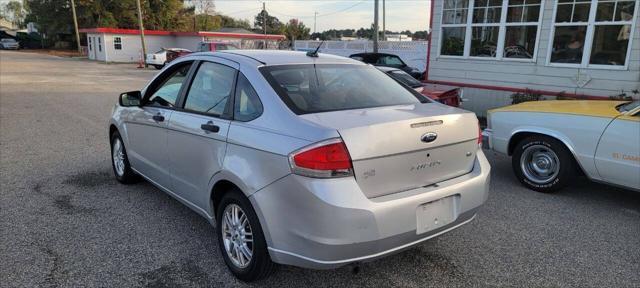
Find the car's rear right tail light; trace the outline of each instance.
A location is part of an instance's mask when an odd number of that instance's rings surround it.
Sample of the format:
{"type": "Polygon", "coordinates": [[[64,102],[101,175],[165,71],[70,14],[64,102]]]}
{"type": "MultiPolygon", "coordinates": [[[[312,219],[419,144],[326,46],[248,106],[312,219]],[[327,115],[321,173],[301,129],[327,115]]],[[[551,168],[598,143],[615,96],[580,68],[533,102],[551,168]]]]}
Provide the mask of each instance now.
{"type": "Polygon", "coordinates": [[[339,138],[329,139],[303,148],[294,152],[289,155],[289,162],[293,173],[304,176],[316,178],[324,178],[345,177],[353,175],[353,168],[350,156],[344,142],[339,138]]]}

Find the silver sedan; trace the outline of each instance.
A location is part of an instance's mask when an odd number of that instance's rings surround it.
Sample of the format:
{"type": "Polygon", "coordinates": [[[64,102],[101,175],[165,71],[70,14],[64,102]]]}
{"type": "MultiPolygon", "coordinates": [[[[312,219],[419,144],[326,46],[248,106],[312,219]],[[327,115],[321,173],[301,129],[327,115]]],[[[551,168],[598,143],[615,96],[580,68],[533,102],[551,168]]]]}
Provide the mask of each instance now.
{"type": "Polygon", "coordinates": [[[180,58],[166,67],[142,90],[122,94],[114,107],[109,129],[115,178],[122,183],[132,183],[142,177],[208,219],[215,228],[224,261],[235,276],[244,281],[252,281],[267,276],[276,267],[276,263],[310,268],[325,269],[376,259],[405,249],[470,222],[487,198],[490,167],[479,145],[478,121],[473,113],[431,101],[409,88],[398,83],[373,67],[351,59],[322,54],[278,51],[236,51],[196,54],[180,58]]]}

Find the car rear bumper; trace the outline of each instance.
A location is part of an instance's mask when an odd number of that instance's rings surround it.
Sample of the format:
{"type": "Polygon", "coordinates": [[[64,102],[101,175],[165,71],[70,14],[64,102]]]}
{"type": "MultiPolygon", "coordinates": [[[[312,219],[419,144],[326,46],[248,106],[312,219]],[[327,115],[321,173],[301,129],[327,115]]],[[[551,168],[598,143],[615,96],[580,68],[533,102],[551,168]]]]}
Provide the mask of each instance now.
{"type": "Polygon", "coordinates": [[[294,175],[284,177],[252,195],[250,199],[260,219],[267,241],[271,258],[278,263],[316,269],[329,269],[356,262],[367,262],[409,248],[419,243],[457,228],[471,221],[475,216],[478,209],[488,198],[490,166],[483,153],[479,150],[473,170],[468,174],[430,186],[369,199],[364,196],[353,177],[333,179],[315,179],[294,175]],[[418,234],[418,208],[423,205],[450,196],[455,200],[452,208],[456,216],[452,222],[423,233],[418,234]]]}
{"type": "Polygon", "coordinates": [[[146,60],[146,64],[151,65],[159,65],[161,66],[165,64],[165,60],[155,59],[151,58],[147,58],[146,60]]]}

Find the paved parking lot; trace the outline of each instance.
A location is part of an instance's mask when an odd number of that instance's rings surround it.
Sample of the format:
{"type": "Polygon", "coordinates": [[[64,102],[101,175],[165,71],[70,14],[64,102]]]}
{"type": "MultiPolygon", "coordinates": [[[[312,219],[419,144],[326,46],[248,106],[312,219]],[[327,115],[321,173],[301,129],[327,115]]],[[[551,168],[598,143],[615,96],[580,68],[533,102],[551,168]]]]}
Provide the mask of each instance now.
{"type": "Polygon", "coordinates": [[[640,194],[589,182],[583,178],[576,179],[574,185],[558,194],[546,195],[523,189],[512,174],[508,158],[487,152],[493,168],[491,192],[489,200],[472,223],[400,254],[362,265],[359,273],[355,274],[348,268],[320,272],[285,266],[269,279],[249,285],[236,281],[227,270],[220,256],[213,231],[206,220],[147,183],[125,186],[119,184],[112,178],[107,135],[108,116],[119,92],[140,89],[157,71],[136,69],[134,64],[112,65],[26,53],[0,51],[0,287],[52,287],[89,286],[118,287],[267,286],[290,287],[340,287],[515,286],[640,287],[640,194]]]}

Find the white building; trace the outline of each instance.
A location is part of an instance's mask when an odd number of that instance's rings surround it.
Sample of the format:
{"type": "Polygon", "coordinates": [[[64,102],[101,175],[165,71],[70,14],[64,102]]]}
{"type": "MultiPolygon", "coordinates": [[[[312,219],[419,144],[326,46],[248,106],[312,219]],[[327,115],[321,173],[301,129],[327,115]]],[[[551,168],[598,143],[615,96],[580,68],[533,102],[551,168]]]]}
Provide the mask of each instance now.
{"type": "MultiPolygon", "coordinates": [[[[177,32],[154,30],[145,30],[145,42],[147,53],[152,53],[158,51],[163,48],[183,48],[196,51],[201,41],[215,41],[232,43],[239,47],[244,49],[261,47],[266,42],[268,48],[277,48],[279,42],[287,38],[283,35],[244,33],[216,32],[177,32]]],[[[89,29],[80,29],[80,33],[86,33],[89,59],[107,62],[135,62],[140,61],[142,53],[140,34],[140,30],[132,29],[102,28],[91,28],[89,29]]]]}
{"type": "Polygon", "coordinates": [[[601,99],[624,93],[633,97],[633,91],[640,90],[640,32],[638,28],[640,0],[577,0],[573,1],[541,0],[500,0],[490,1],[468,0],[431,1],[432,38],[429,45],[427,63],[427,82],[465,87],[465,98],[471,98],[464,107],[481,113],[489,108],[510,104],[509,95],[515,92],[530,92],[543,95],[601,99]]]}
{"type": "Polygon", "coordinates": [[[411,41],[413,40],[411,36],[406,35],[402,34],[386,34],[385,37],[386,39],[384,40],[389,41],[411,41]]]}

